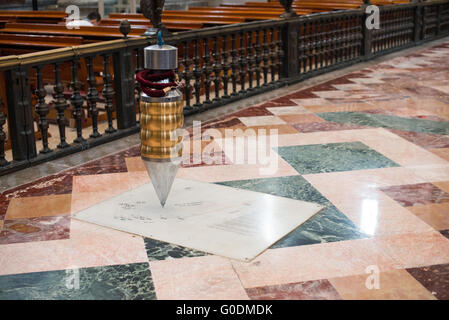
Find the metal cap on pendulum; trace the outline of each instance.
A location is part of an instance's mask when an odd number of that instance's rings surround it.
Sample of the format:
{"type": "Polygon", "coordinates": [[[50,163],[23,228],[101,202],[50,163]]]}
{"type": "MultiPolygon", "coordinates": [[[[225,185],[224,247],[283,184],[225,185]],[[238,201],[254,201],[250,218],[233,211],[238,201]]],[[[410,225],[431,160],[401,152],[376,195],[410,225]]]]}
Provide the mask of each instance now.
{"type": "Polygon", "coordinates": [[[141,122],[141,155],[161,205],[164,207],[181,162],[182,154],[182,134],[181,130],[184,122],[182,93],[176,80],[176,75],[174,71],[178,66],[178,48],[163,43],[161,32],[158,32],[158,44],[144,48],[144,70],[137,74],[137,79],[141,86],[142,93],[140,98],[141,122]]]}

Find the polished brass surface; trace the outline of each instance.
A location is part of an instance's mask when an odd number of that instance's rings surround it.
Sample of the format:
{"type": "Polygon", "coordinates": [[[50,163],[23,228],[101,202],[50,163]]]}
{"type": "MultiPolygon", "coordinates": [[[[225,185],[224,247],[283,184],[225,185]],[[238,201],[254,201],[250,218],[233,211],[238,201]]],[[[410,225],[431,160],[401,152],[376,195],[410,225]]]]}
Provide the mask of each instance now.
{"type": "Polygon", "coordinates": [[[180,100],[175,102],[141,102],[141,154],[144,158],[161,160],[162,159],[170,159],[182,156],[182,136],[181,129],[184,123],[183,108],[184,101],[180,100]]]}

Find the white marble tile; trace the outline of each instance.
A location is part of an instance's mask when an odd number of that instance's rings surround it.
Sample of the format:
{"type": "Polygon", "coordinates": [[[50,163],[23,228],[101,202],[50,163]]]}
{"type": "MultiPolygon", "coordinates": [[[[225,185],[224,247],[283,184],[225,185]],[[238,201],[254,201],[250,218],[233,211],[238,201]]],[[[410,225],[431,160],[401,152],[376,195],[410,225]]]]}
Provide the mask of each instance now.
{"type": "Polygon", "coordinates": [[[301,114],[305,114],[312,113],[305,108],[306,107],[300,106],[289,106],[285,107],[278,107],[268,108],[266,109],[275,115],[284,115],[301,114]]]}
{"type": "Polygon", "coordinates": [[[355,83],[353,84],[341,84],[333,85],[337,90],[350,91],[371,90],[370,89],[370,88],[361,84],[355,83]]]}
{"type": "Polygon", "coordinates": [[[296,228],[322,209],[321,205],[261,193],[237,189],[219,185],[176,179],[165,208],[161,208],[151,184],[147,184],[75,214],[74,218],[115,229],[132,233],[202,251],[243,261],[251,260],[284,236],[296,228]]]}
{"type": "Polygon", "coordinates": [[[240,117],[239,120],[245,125],[249,127],[257,126],[272,125],[280,125],[287,124],[285,121],[276,116],[254,116],[252,117],[240,117]]]}

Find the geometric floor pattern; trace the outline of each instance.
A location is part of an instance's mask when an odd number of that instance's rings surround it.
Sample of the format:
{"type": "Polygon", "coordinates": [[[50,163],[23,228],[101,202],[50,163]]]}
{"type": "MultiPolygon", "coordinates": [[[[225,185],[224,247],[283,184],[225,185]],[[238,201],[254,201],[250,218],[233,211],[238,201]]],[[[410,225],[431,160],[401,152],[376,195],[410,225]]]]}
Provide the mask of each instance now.
{"type": "Polygon", "coordinates": [[[449,299],[449,64],[449,40],[440,45],[390,60],[237,112],[203,124],[203,129],[276,129],[279,134],[278,146],[269,161],[278,163],[277,170],[261,175],[261,165],[237,163],[217,145],[212,152],[202,144],[199,152],[185,147],[184,159],[200,159],[195,165],[184,163],[178,174],[179,178],[217,184],[294,199],[319,203],[326,208],[287,235],[250,263],[233,260],[71,219],[71,214],[149,182],[138,146],[26,184],[0,194],[0,299],[406,299],[449,299]],[[231,160],[221,164],[204,161],[206,155],[231,160]]]}

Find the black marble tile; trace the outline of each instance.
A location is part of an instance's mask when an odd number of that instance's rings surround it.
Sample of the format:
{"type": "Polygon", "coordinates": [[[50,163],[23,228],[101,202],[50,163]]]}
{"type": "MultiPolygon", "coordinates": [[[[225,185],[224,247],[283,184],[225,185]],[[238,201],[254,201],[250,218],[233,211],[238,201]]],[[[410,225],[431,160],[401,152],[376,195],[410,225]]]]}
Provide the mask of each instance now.
{"type": "Polygon", "coordinates": [[[316,189],[301,176],[289,176],[285,177],[260,179],[238,181],[222,182],[218,184],[265,193],[273,195],[285,197],[297,200],[313,202],[326,206],[323,210],[312,217],[303,224],[272,246],[275,248],[287,247],[328,242],[332,242],[364,238],[369,236],[360,231],[353,223],[316,189]]]}
{"type": "Polygon", "coordinates": [[[438,299],[443,300],[449,300],[449,264],[442,264],[438,265],[434,265],[424,267],[405,269],[418,281],[438,299]]]}
{"type": "Polygon", "coordinates": [[[144,240],[147,253],[149,261],[153,261],[171,259],[190,257],[196,257],[200,256],[209,255],[207,253],[203,252],[164,242],[148,238],[145,238],[144,240]]]}
{"type": "Polygon", "coordinates": [[[397,164],[376,151],[359,142],[347,142],[345,143],[319,144],[312,145],[294,146],[282,147],[278,148],[277,153],[297,171],[301,174],[307,174],[331,172],[359,170],[392,167],[398,166],[397,164]]]}
{"type": "Polygon", "coordinates": [[[449,230],[443,230],[445,231],[440,231],[440,233],[444,236],[449,239],[449,230]]]}
{"type": "Polygon", "coordinates": [[[133,264],[120,265],[41,272],[22,274],[0,276],[0,300],[143,300],[156,299],[154,287],[148,263],[137,263],[133,264]]]}

